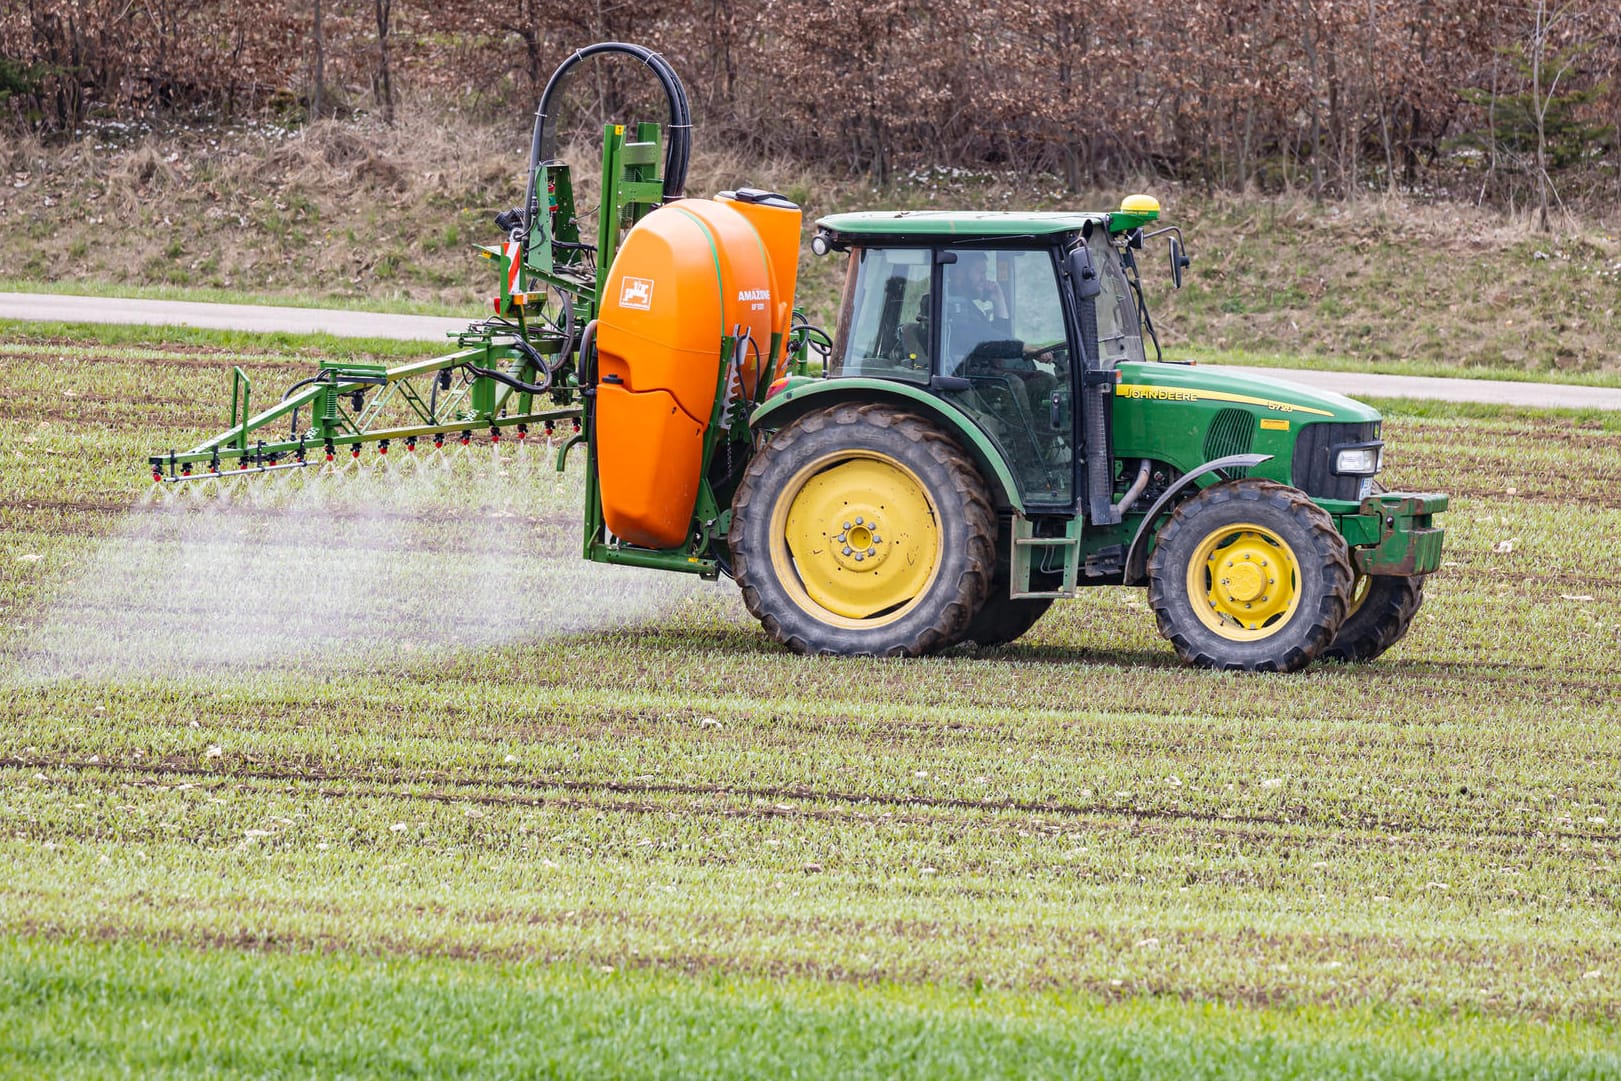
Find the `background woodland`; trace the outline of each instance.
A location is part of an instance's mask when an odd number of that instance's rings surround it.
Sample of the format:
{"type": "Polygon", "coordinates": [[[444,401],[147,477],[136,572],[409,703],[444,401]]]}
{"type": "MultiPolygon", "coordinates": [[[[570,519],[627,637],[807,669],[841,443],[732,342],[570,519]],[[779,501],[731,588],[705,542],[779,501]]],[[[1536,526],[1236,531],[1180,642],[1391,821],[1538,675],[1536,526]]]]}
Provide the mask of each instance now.
{"type": "MultiPolygon", "coordinates": [[[[498,5],[453,0],[7,0],[0,8],[0,124],[51,136],[110,121],[273,117],[287,123],[362,115],[392,124],[400,101],[456,104],[472,115],[527,115],[554,67],[576,47],[603,39],[633,40],[665,52],[686,80],[705,144],[887,180],[898,168],[983,167],[1057,174],[1071,190],[1130,176],[1162,176],[1221,190],[1297,191],[1325,200],[1385,191],[1531,210],[1621,203],[1621,87],[1621,5],[1594,0],[1043,0],[987,7],[895,0],[829,5],[823,0],[656,0],[565,4],[520,0],[498,5]]],[[[619,116],[647,81],[626,64],[594,65],[569,98],[580,114],[619,116]]]]}

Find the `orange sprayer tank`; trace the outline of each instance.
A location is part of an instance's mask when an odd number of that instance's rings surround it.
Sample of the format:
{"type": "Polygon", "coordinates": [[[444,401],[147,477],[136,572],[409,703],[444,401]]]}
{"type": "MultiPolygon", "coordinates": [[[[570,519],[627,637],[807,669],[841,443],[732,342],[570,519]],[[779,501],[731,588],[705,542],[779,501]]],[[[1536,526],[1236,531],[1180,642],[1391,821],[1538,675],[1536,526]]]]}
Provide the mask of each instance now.
{"type": "Polygon", "coordinates": [[[787,335],[790,328],[799,265],[802,213],[798,205],[776,193],[744,188],[734,192],[720,192],[717,199],[730,205],[749,220],[761,237],[767,252],[773,284],[772,311],[772,330],[783,337],[774,361],[768,382],[785,374],[787,359],[787,335]]]}
{"type": "Polygon", "coordinates": [[[773,290],[769,258],[759,232],[732,204],[695,199],[669,204],[650,213],[628,233],[608,274],[597,332],[598,369],[596,447],[604,517],[609,531],[631,544],[653,548],[675,548],[686,539],[698,492],[705,432],[713,412],[722,363],[722,336],[748,333],[754,344],[728,394],[751,394],[772,333],[773,290]]]}

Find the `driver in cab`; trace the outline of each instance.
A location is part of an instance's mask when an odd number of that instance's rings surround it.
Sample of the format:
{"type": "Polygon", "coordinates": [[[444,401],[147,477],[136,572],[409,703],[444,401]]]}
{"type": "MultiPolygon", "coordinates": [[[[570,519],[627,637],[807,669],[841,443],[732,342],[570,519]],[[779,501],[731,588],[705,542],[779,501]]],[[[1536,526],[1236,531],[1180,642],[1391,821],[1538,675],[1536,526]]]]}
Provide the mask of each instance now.
{"type": "Polygon", "coordinates": [[[955,264],[945,267],[946,327],[945,355],[949,373],[967,376],[1016,374],[1026,378],[1041,374],[1038,363],[1052,364],[1051,347],[1027,347],[1024,342],[1013,339],[1009,302],[1001,283],[989,273],[989,254],[979,251],[960,252],[955,264]]]}

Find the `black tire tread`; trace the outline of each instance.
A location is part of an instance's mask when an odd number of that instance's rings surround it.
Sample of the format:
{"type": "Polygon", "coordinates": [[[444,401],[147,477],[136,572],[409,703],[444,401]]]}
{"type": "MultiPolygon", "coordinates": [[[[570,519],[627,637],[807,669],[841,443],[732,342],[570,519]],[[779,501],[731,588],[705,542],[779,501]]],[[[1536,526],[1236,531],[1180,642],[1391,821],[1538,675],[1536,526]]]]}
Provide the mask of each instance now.
{"type": "Polygon", "coordinates": [[[929,624],[904,639],[879,650],[837,640],[850,634],[816,624],[813,617],[790,604],[779,613],[764,599],[751,566],[754,560],[744,545],[733,545],[733,570],[747,608],[773,638],[799,654],[912,657],[934,652],[955,642],[984,601],[995,564],[996,515],[979,472],[960,444],[920,415],[883,403],[844,403],[806,414],[776,433],[752,459],[734,497],[731,536],[740,537],[754,513],[770,514],[770,498],[778,493],[758,491],[761,478],[776,459],[796,453],[800,443],[831,426],[869,425],[889,429],[918,446],[947,471],[950,492],[932,494],[936,500],[951,500],[963,507],[968,529],[968,554],[948,601],[929,624]]]}
{"type": "Polygon", "coordinates": [[[1329,515],[1296,488],[1265,479],[1247,478],[1218,484],[1179,504],[1159,533],[1149,567],[1149,598],[1160,631],[1187,663],[1203,667],[1263,671],[1295,672],[1309,664],[1326,649],[1346,617],[1353,574],[1347,547],[1329,515]],[[1295,553],[1303,576],[1318,569],[1324,586],[1315,612],[1297,613],[1294,619],[1307,618],[1303,635],[1281,655],[1236,660],[1216,655],[1189,634],[1198,618],[1190,612],[1185,619],[1175,602],[1185,598],[1185,567],[1166,568],[1166,552],[1175,550],[1184,533],[1195,530],[1194,544],[1209,532],[1197,523],[1209,509],[1242,502],[1272,505],[1298,519],[1306,526],[1313,551],[1295,553]]]}
{"type": "Polygon", "coordinates": [[[1404,637],[1423,601],[1425,575],[1407,576],[1370,576],[1368,593],[1359,607],[1349,615],[1331,643],[1322,654],[1322,658],[1349,663],[1365,663],[1376,659],[1404,637]]]}

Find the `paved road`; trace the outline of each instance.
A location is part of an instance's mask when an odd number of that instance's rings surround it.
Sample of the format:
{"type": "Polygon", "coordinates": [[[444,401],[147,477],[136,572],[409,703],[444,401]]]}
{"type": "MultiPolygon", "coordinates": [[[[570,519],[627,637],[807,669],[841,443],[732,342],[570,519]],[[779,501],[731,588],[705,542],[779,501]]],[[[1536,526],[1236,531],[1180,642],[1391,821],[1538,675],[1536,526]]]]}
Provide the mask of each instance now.
{"type": "MultiPolygon", "coordinates": [[[[280,331],[443,342],[447,331],[460,330],[470,318],[395,315],[337,310],[13,293],[0,293],[0,318],[61,322],[95,322],[184,326],[251,331],[280,331]]],[[[1550,407],[1621,410],[1621,390],[1553,384],[1386,375],[1292,369],[1247,368],[1258,373],[1356,397],[1399,397],[1550,407]]]]}
{"type": "Polygon", "coordinates": [[[461,330],[471,317],[460,318],[383,314],[328,309],[298,308],[0,292],[0,318],[58,322],[84,322],[179,326],[259,332],[327,333],[335,336],[444,341],[446,332],[461,330]]]}
{"type": "Polygon", "coordinates": [[[1543,407],[1621,410],[1621,389],[1557,384],[1455,378],[1384,375],[1364,373],[1247,367],[1246,371],[1333,391],[1353,397],[1409,398],[1543,407]]]}

